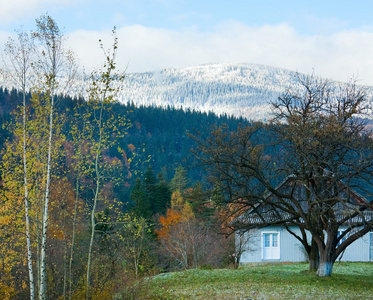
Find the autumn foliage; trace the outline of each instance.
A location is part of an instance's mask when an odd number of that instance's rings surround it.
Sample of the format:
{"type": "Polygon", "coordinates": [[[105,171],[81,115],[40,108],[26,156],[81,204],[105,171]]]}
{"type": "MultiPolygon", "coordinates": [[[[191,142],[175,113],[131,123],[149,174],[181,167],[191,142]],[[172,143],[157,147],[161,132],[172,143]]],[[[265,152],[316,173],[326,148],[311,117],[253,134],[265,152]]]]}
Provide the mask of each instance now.
{"type": "Polygon", "coordinates": [[[160,216],[159,221],[161,227],[159,230],[155,230],[156,233],[159,239],[166,239],[169,235],[170,229],[171,231],[173,227],[180,222],[181,222],[181,213],[172,209],[168,209],[166,215],[167,216],[160,216]]]}
{"type": "MultiPolygon", "coordinates": [[[[223,246],[226,242],[224,237],[218,232],[216,224],[213,220],[197,218],[190,202],[183,197],[178,189],[172,194],[171,208],[168,209],[166,215],[159,217],[159,223],[160,227],[156,232],[159,243],[158,253],[163,267],[170,269],[182,269],[199,267],[204,265],[215,266],[221,265],[225,255],[226,247],[223,246]]],[[[201,211],[201,207],[195,206],[195,212],[201,211]]]]}

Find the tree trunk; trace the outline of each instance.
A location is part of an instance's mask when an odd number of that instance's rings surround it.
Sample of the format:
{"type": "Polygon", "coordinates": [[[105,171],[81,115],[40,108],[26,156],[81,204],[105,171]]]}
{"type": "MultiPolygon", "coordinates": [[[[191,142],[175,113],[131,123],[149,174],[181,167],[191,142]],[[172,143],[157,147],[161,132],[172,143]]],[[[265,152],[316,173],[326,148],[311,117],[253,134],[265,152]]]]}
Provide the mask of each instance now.
{"type": "MultiPolygon", "coordinates": [[[[32,264],[31,239],[30,241],[30,228],[28,200],[28,192],[27,169],[27,160],[26,137],[26,97],[25,92],[26,94],[26,89],[23,84],[23,156],[24,178],[24,194],[25,210],[26,232],[27,249],[28,267],[29,277],[30,295],[30,299],[33,300],[34,298],[34,282],[32,264]]],[[[24,79],[25,81],[25,76],[24,79]]]]}
{"type": "MultiPolygon", "coordinates": [[[[99,156],[101,152],[101,147],[102,129],[100,128],[100,134],[98,146],[95,159],[96,186],[95,195],[94,201],[91,213],[91,236],[88,254],[87,268],[86,281],[86,300],[92,299],[91,298],[91,283],[90,278],[92,259],[92,251],[94,242],[95,232],[95,228],[96,224],[95,219],[96,208],[100,190],[100,181],[99,160],[99,156]]],[[[100,120],[100,126],[101,128],[101,121],[102,111],[101,109],[100,120]]]]}
{"type": "MultiPolygon", "coordinates": [[[[63,299],[65,300],[67,299],[66,295],[67,285],[67,266],[68,248],[68,243],[66,238],[65,236],[65,241],[64,258],[64,272],[63,295],[63,299]]],[[[64,227],[64,233],[66,229],[64,227]]]]}
{"type": "Polygon", "coordinates": [[[313,238],[311,242],[310,252],[308,253],[309,257],[309,270],[312,272],[316,272],[318,269],[320,261],[320,259],[318,247],[313,238]]]}
{"type": "MultiPolygon", "coordinates": [[[[76,194],[74,210],[73,227],[72,237],[70,253],[69,266],[69,300],[73,299],[72,298],[73,275],[72,269],[73,265],[74,252],[75,238],[76,234],[77,214],[78,207],[79,193],[79,176],[78,174],[76,181],[76,194]]],[[[80,161],[80,156],[79,159],[80,161]]]]}
{"type": "Polygon", "coordinates": [[[52,88],[51,98],[49,128],[49,134],[48,153],[46,186],[45,195],[44,212],[43,216],[42,233],[41,256],[41,265],[40,276],[41,276],[39,292],[39,300],[45,299],[46,285],[46,239],[48,220],[48,214],[49,194],[51,171],[51,162],[52,148],[53,126],[53,121],[54,99],[54,94],[52,88]]]}
{"type": "Polygon", "coordinates": [[[90,277],[92,261],[92,253],[94,241],[95,233],[95,225],[96,227],[95,218],[95,214],[96,210],[97,202],[99,187],[99,182],[97,182],[97,189],[91,214],[91,235],[89,247],[88,256],[87,266],[86,283],[86,300],[92,299],[91,298],[91,292],[90,288],[91,284],[90,277]]]}
{"type": "Polygon", "coordinates": [[[322,252],[320,252],[320,259],[319,266],[317,270],[317,275],[321,277],[331,276],[334,263],[334,261],[330,252],[330,251],[325,250],[322,252]]]}

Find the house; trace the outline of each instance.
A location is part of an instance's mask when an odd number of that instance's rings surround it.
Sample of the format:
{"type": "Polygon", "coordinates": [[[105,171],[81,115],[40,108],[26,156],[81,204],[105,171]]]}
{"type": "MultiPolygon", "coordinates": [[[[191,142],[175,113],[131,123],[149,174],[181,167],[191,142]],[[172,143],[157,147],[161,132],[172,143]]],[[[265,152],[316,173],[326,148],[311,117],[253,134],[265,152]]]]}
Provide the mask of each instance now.
{"type": "MultiPolygon", "coordinates": [[[[236,244],[240,242],[239,234],[250,235],[247,251],[242,253],[240,261],[241,264],[249,263],[268,262],[303,262],[308,260],[308,255],[303,245],[294,235],[302,237],[300,227],[303,221],[300,217],[294,222],[292,216],[284,212],[275,214],[267,204],[258,204],[258,206],[250,210],[236,219],[235,222],[244,228],[245,224],[249,224],[252,229],[246,232],[237,231],[236,236],[236,244]],[[286,225],[282,225],[284,220],[286,220],[286,225]]],[[[337,261],[357,261],[366,262],[373,261],[373,231],[367,233],[352,243],[338,256],[337,261]]],[[[347,198],[349,194],[349,201],[343,204],[337,203],[332,207],[338,221],[340,220],[357,208],[352,203],[369,203],[366,199],[360,195],[355,191],[349,190],[348,195],[342,182],[338,184],[338,195],[347,198]]],[[[305,210],[312,200],[304,201],[309,196],[305,196],[307,188],[293,177],[290,176],[276,188],[285,194],[291,192],[294,196],[299,198],[299,203],[305,210]]],[[[338,232],[338,238],[348,227],[351,231],[338,242],[337,246],[355,232],[359,230],[362,219],[371,222],[373,219],[373,211],[369,210],[363,210],[339,227],[338,232]]],[[[270,194],[265,200],[276,201],[276,196],[270,194]]],[[[311,241],[311,233],[306,230],[307,240],[311,241]]]]}
{"type": "MultiPolygon", "coordinates": [[[[284,226],[270,226],[260,229],[254,229],[243,234],[249,234],[253,235],[250,239],[249,250],[244,252],[241,256],[240,262],[241,264],[258,262],[302,262],[307,261],[308,258],[305,250],[303,246],[293,235],[288,232],[284,226]]],[[[345,261],[359,261],[366,262],[373,261],[373,232],[369,232],[369,233],[360,238],[346,248],[338,258],[338,260],[345,261]]],[[[290,229],[294,232],[300,234],[299,228],[290,225],[290,229]]],[[[341,227],[341,232],[344,230],[341,227]]]]}

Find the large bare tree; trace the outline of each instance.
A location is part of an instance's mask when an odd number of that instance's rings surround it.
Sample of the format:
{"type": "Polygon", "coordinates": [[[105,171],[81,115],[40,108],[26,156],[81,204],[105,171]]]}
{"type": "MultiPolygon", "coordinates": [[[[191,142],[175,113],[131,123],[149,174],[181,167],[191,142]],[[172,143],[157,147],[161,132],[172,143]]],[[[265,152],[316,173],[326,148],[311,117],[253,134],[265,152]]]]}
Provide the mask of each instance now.
{"type": "Polygon", "coordinates": [[[367,96],[364,90],[354,82],[340,85],[312,76],[302,77],[298,75],[299,85],[288,91],[272,103],[274,110],[274,117],[271,124],[252,124],[240,127],[235,133],[225,128],[218,128],[213,131],[211,137],[205,140],[195,138],[199,146],[196,152],[202,162],[210,168],[212,180],[222,186],[227,197],[227,202],[235,204],[244,216],[231,223],[233,230],[245,230],[272,225],[282,225],[304,245],[313,263],[318,267],[317,272],[318,276],[330,276],[335,261],[346,247],[373,228],[373,223],[370,202],[356,192],[368,196],[373,189],[373,155],[371,134],[367,129],[363,120],[366,113],[367,96]],[[290,229],[291,225],[299,226],[301,234],[297,234],[290,229]],[[337,232],[341,227],[348,226],[340,237],[337,232]],[[278,189],[278,183],[284,180],[287,184],[278,189]],[[307,234],[312,236],[311,244],[307,239],[307,234]]]}

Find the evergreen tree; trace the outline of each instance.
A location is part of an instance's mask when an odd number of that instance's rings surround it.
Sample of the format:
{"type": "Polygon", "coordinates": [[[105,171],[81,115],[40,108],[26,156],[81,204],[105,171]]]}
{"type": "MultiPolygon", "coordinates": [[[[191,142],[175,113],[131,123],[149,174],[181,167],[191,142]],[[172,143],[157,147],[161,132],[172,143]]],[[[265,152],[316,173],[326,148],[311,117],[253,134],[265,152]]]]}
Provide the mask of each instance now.
{"type": "Polygon", "coordinates": [[[153,213],[155,214],[159,213],[160,214],[165,214],[167,209],[170,205],[171,201],[171,197],[172,193],[168,183],[165,180],[162,173],[158,173],[158,182],[156,185],[153,209],[153,213]]]}
{"type": "Polygon", "coordinates": [[[212,202],[210,201],[208,193],[204,190],[202,184],[198,182],[197,182],[194,188],[188,189],[185,193],[185,197],[191,204],[194,213],[197,218],[203,220],[208,220],[212,215],[214,210],[213,207],[212,202]]]}
{"type": "Polygon", "coordinates": [[[178,190],[182,193],[186,190],[188,185],[187,172],[182,166],[178,166],[175,170],[175,174],[173,179],[171,181],[171,190],[174,191],[178,190]]]}
{"type": "Polygon", "coordinates": [[[155,211],[154,199],[155,199],[156,190],[156,186],[157,180],[154,174],[154,172],[151,166],[148,166],[148,168],[145,173],[144,181],[145,193],[145,197],[150,206],[150,210],[153,215],[155,211]]]}
{"type": "Polygon", "coordinates": [[[151,214],[149,199],[149,198],[146,197],[145,189],[139,177],[137,179],[132,192],[130,196],[131,199],[134,203],[133,211],[138,217],[142,217],[146,219],[150,218],[151,214]]]}

